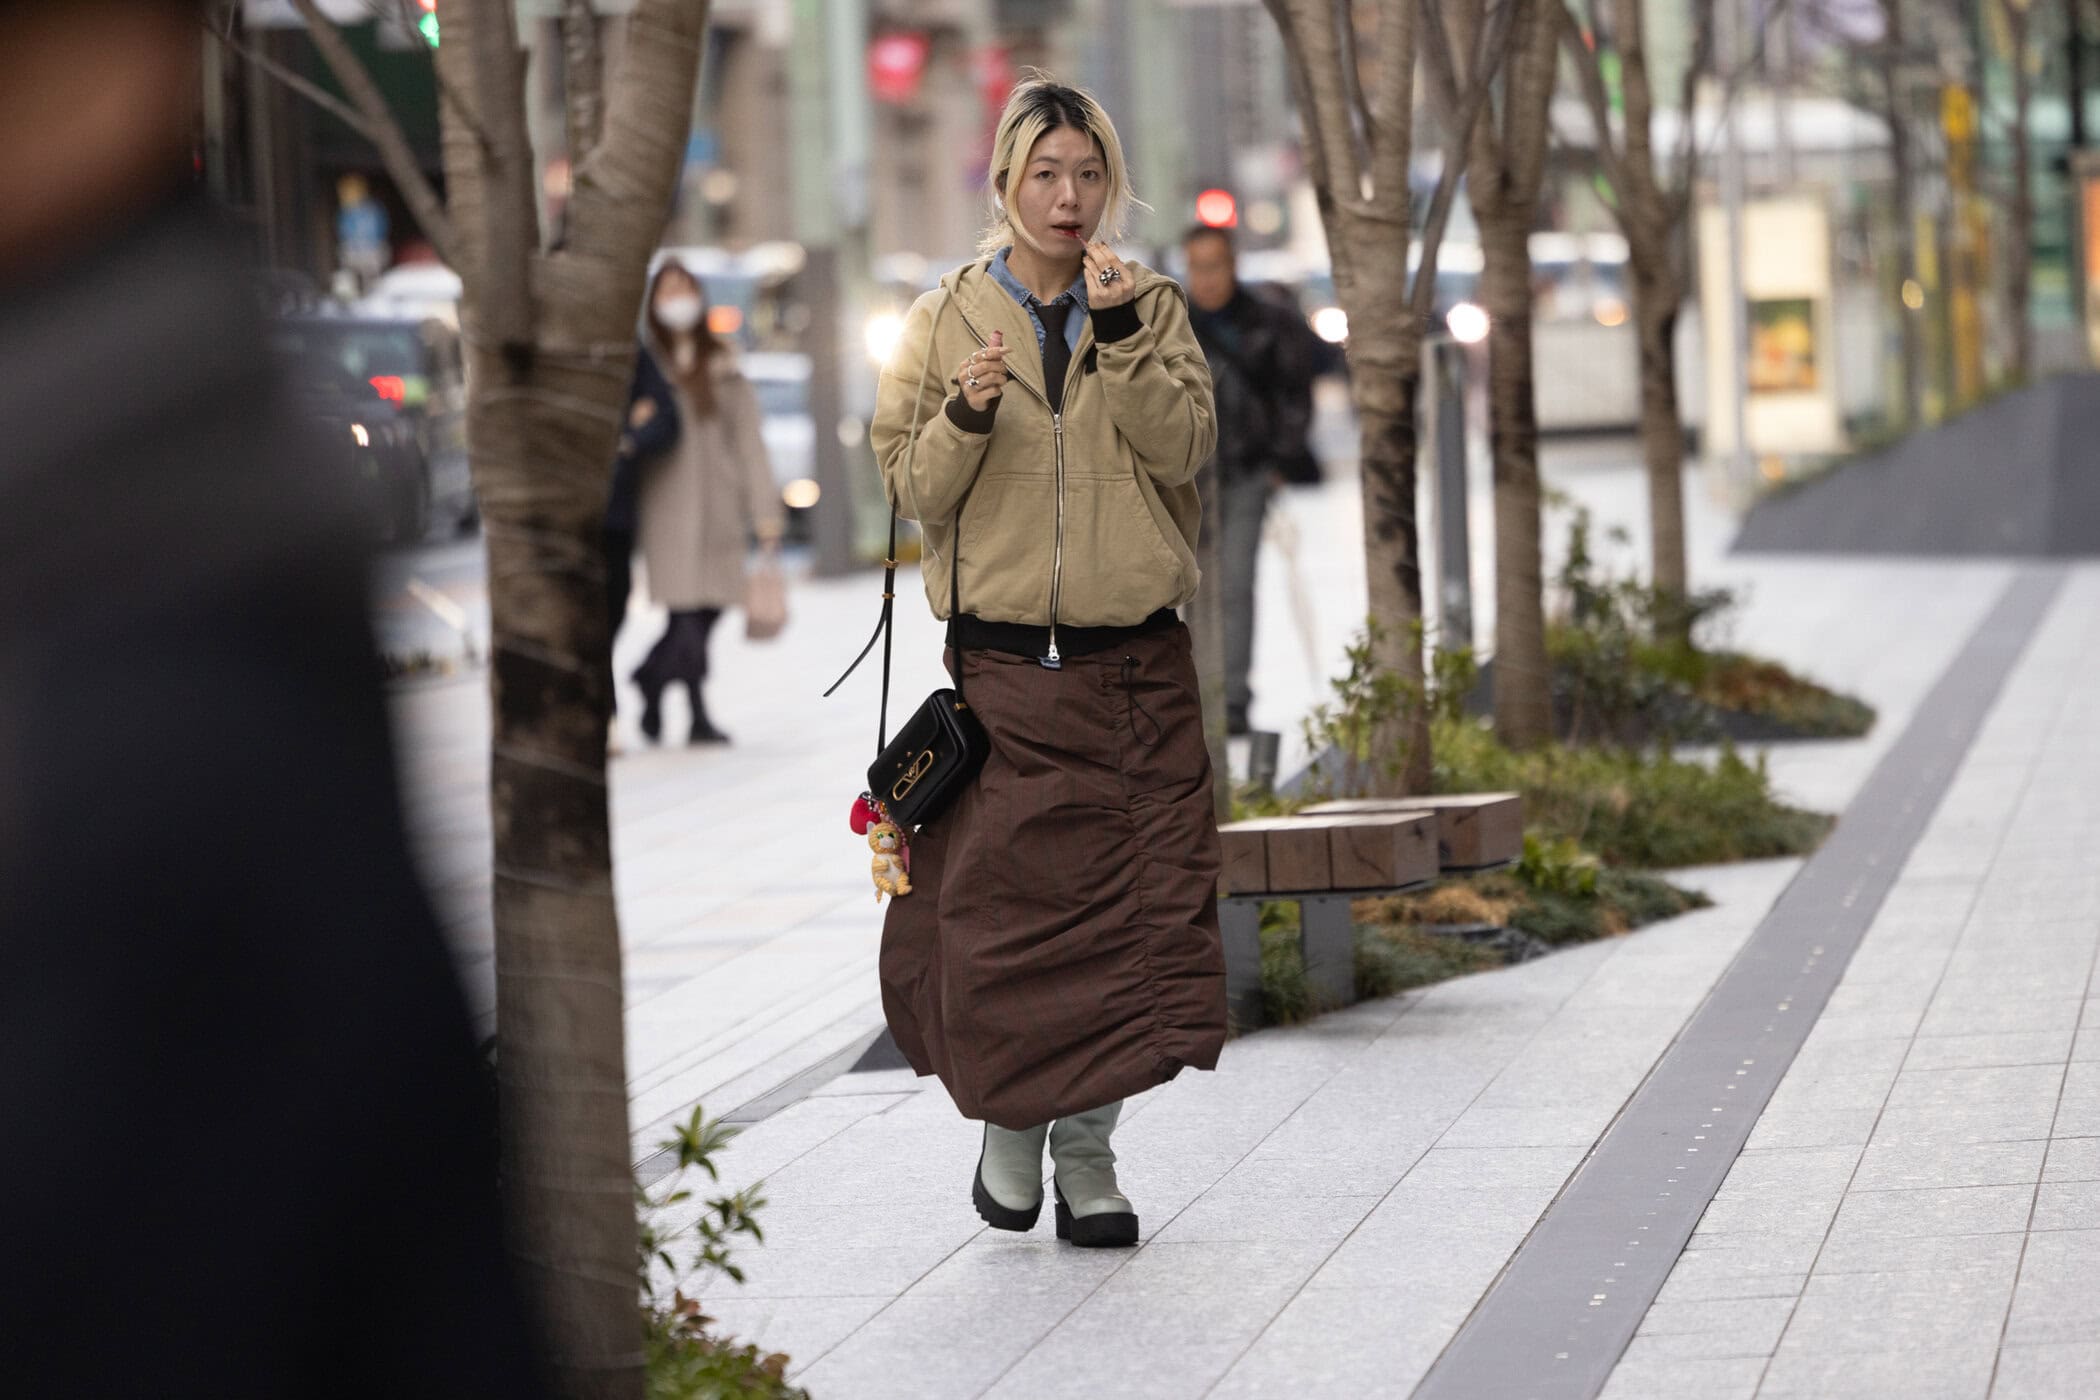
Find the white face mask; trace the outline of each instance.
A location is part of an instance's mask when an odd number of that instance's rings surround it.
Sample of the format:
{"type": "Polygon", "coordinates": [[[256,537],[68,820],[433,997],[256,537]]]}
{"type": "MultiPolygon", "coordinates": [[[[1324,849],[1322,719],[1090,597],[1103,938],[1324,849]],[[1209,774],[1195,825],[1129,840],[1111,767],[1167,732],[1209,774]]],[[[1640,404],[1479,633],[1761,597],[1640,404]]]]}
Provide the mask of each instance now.
{"type": "Polygon", "coordinates": [[[655,305],[655,311],[658,318],[666,327],[677,332],[689,332],[699,325],[702,314],[702,301],[697,295],[674,295],[659,300],[655,305]]]}

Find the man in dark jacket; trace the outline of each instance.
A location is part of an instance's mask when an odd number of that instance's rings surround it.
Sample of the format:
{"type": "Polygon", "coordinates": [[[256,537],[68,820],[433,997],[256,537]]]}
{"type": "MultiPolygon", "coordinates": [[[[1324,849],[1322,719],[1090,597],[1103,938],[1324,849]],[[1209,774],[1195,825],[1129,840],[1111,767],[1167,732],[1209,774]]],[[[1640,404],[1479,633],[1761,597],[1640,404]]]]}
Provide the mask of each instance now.
{"type": "Polygon", "coordinates": [[[256,285],[189,184],[201,6],[176,0],[0,1],[0,435],[0,1297],[6,1298],[8,1390],[41,1397],[533,1397],[544,1393],[503,1243],[494,1172],[493,1108],[459,990],[403,841],[389,736],[368,635],[358,511],[284,423],[258,320],[256,285]]]}
{"type": "Polygon", "coordinates": [[[1211,370],[1219,431],[1214,466],[1222,513],[1222,530],[1217,556],[1222,574],[1227,730],[1234,735],[1248,732],[1256,573],[1263,521],[1270,495],[1284,480],[1304,480],[1312,402],[1313,359],[1307,345],[1311,334],[1296,311],[1260,298],[1238,282],[1231,234],[1208,226],[1191,229],[1184,239],[1192,323],[1211,370]]]}

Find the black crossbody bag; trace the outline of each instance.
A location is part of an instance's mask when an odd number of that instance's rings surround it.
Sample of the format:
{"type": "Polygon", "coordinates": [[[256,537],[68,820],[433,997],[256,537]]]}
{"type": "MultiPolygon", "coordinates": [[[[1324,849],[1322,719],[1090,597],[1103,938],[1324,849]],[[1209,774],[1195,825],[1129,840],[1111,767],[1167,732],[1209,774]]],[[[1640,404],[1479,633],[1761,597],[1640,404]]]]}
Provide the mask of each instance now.
{"type": "MultiPolygon", "coordinates": [[[[879,639],[883,644],[883,671],[877,755],[867,774],[867,795],[901,828],[910,832],[938,817],[975,778],[990,752],[990,739],[963,694],[964,657],[956,650],[955,689],[936,689],[902,726],[894,741],[887,734],[897,558],[897,515],[893,509],[886,555],[882,610],[874,635],[842,676],[824,693],[827,698],[857,669],[879,639]]],[[[959,587],[960,510],[958,506],[951,549],[951,609],[946,642],[955,647],[955,617],[961,614],[959,587]]],[[[919,422],[919,403],[915,403],[910,453],[915,453],[919,422]]],[[[919,400],[922,404],[926,372],[923,368],[919,400]]]]}

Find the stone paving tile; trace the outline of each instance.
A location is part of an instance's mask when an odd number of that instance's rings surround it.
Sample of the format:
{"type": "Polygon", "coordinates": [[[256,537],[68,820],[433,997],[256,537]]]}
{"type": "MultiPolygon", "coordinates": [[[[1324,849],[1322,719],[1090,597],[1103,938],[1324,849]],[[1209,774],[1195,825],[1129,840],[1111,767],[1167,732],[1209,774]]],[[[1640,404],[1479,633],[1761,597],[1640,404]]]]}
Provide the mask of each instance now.
{"type": "Polygon", "coordinates": [[[1782,1347],[1773,1358],[1757,1393],[1758,1400],[1940,1400],[1987,1400],[1996,1356],[1995,1336],[1963,1345],[1875,1352],[1834,1352],[1815,1344],[1782,1347]]]}
{"type": "Polygon", "coordinates": [[[1870,1191],[1915,1188],[1952,1188],[2023,1184],[2038,1181],[2048,1143],[2036,1141],[1948,1144],[1878,1142],[1870,1144],[1861,1159],[1853,1190],[1870,1191]]]}
{"type": "Polygon", "coordinates": [[[1058,1315],[1035,1298],[987,1293],[970,1297],[900,1297],[797,1376],[813,1395],[849,1400],[963,1400],[980,1395],[1057,1325],[1058,1315]]]}
{"type": "Polygon", "coordinates": [[[1318,1246],[1210,1242],[1147,1245],[1084,1303],[1064,1317],[987,1395],[1015,1400],[1055,1400],[1067,1396],[1195,1397],[1203,1395],[1290,1301],[1326,1252],[1318,1246]]]}
{"type": "Polygon", "coordinates": [[[1820,1149],[1743,1152],[1697,1224],[1700,1231],[1769,1231],[1787,1234],[1814,1234],[1829,1227],[1861,1154],[1856,1146],[1820,1149]]]}
{"type": "Polygon", "coordinates": [[[2059,1109],[2054,1122],[2053,1135],[2067,1137],[2100,1136],[2100,1061],[2078,1061],[2069,1065],[2063,1080],[2059,1109]]]}
{"type": "Polygon", "coordinates": [[[704,1301],[704,1311],[720,1325],[721,1330],[741,1343],[752,1343],[765,1351],[786,1353],[790,1358],[789,1376],[797,1376],[894,1300],[891,1295],[780,1299],[747,1298],[728,1286],[709,1292],[704,1301]]]}
{"type": "Polygon", "coordinates": [[[2019,1258],[2025,1235],[2015,1232],[1945,1236],[1857,1236],[1846,1240],[1828,1239],[1815,1262],[1814,1275],[1857,1273],[1925,1272],[1955,1269],[2019,1258]]]}
{"type": "Polygon", "coordinates": [[[2100,1230],[2041,1232],[2028,1237],[2005,1333],[2006,1344],[2088,1342],[2100,1336],[2100,1230]]]}
{"type": "Polygon", "coordinates": [[[1472,1304],[1416,1294],[1398,1295],[1384,1288],[1303,1293],[1278,1315],[1209,1392],[1210,1400],[1273,1400],[1288,1396],[1374,1397],[1378,1400],[1402,1400],[1411,1393],[1461,1323],[1472,1304]]]}
{"type": "Polygon", "coordinates": [[[1715,1359],[1771,1356],[1778,1344],[1797,1303],[1792,1296],[1763,1297],[1670,1302],[1658,1300],[1647,1312],[1627,1353],[1628,1358],[1715,1359]]]}
{"type": "Polygon", "coordinates": [[[1918,1037],[1905,1068],[1919,1070],[2061,1064],[2067,1060],[2073,1039],[2070,1029],[2062,1028],[2050,1031],[1918,1037]]]}
{"type": "Polygon", "coordinates": [[[1379,1195],[1252,1199],[1207,1195],[1192,1202],[1152,1237],[1160,1244],[1199,1242],[1271,1242],[1337,1246],[1382,1202],[1379,1195]]]}
{"type": "Polygon", "coordinates": [[[1881,1273],[1812,1275],[1786,1329],[1786,1346],[1811,1346],[1832,1352],[1884,1350],[1907,1343],[1929,1348],[1951,1339],[1967,1341],[1997,1334],[2013,1293],[2017,1261],[2003,1257],[1957,1268],[1881,1273]]]}
{"type": "Polygon", "coordinates": [[[1906,1190],[1854,1191],[1846,1196],[1831,1231],[1827,1248],[1834,1250],[1871,1240],[1930,1238],[2025,1230],[2033,1198],[2033,1188],[2026,1186],[1988,1186],[1906,1190]]]}
{"type": "Polygon", "coordinates": [[[1864,1146],[1875,1133],[1880,1109],[1878,1105],[1861,1105],[1848,1108],[1800,1108],[1762,1115],[1746,1141],[1746,1150],[1753,1151],[1844,1146],[1864,1146]]]}
{"type": "Polygon", "coordinates": [[[2100,1181],[2100,1137],[2074,1138],[2058,1137],[2049,1144],[2047,1158],[2041,1179],[2046,1182],[2100,1181]]]}
{"type": "Polygon", "coordinates": [[[2032,1229],[2038,1231],[2087,1230],[2100,1229],[2100,1181],[2044,1183],[2039,1189],[2034,1208],[2032,1229]]]}
{"type": "Polygon", "coordinates": [[[2006,1345],[2001,1352],[1990,1400],[2091,1400],[2100,1378],[2100,1340],[2033,1345],[2006,1345]]]}
{"type": "Polygon", "coordinates": [[[1612,1374],[1598,1400],[1681,1400],[1692,1396],[1702,1400],[1753,1400],[1766,1367],[1765,1358],[1681,1358],[1637,1352],[1637,1340],[1612,1374]]]}
{"type": "Polygon", "coordinates": [[[2064,1030],[2076,1025],[2081,1007],[2079,1000],[2068,998],[2010,1003],[1994,997],[1980,997],[1957,989],[1932,1005],[1918,1031],[1923,1036],[1941,1036],[1999,1034],[2064,1030]]]}

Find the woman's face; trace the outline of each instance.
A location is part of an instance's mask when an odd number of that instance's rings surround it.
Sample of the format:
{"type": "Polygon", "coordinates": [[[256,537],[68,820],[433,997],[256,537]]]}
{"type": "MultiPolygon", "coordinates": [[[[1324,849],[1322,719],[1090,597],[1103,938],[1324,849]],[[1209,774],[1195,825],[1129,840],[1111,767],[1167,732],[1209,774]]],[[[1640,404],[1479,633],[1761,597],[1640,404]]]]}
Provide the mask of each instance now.
{"type": "Polygon", "coordinates": [[[1102,220],[1108,196],[1108,168],[1093,137],[1072,126],[1054,128],[1039,139],[1018,173],[1009,176],[1008,213],[1019,234],[1038,251],[1057,259],[1079,260],[1102,220]]]}
{"type": "Polygon", "coordinates": [[[657,279],[651,295],[652,310],[657,320],[674,331],[691,331],[705,314],[704,298],[698,282],[681,268],[667,268],[657,279]]]}

